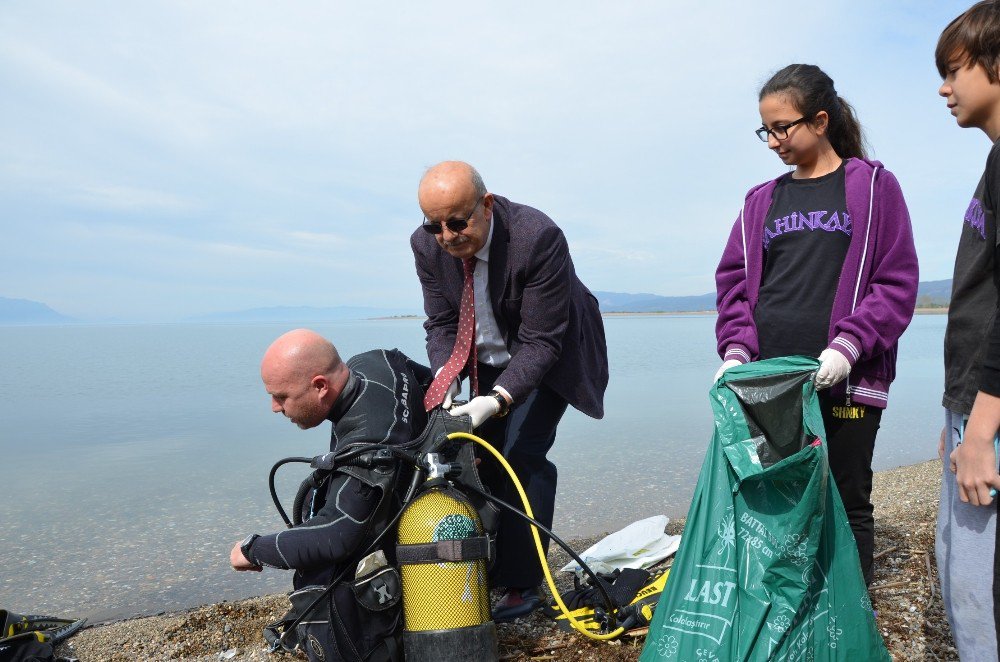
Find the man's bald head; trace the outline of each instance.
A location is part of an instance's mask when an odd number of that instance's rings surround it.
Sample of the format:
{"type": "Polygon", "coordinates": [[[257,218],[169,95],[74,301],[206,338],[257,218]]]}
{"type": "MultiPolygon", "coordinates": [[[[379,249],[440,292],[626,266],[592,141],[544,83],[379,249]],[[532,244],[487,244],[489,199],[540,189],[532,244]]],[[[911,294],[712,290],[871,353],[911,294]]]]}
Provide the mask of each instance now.
{"type": "Polygon", "coordinates": [[[422,178],[418,187],[418,201],[427,223],[442,225],[442,232],[435,235],[439,245],[450,254],[461,259],[472,257],[485,243],[489,233],[492,214],[493,198],[487,191],[481,176],[470,164],[459,161],[445,161],[429,168],[422,178]],[[452,231],[445,225],[449,221],[466,221],[468,225],[464,230],[452,231]]]}
{"type": "Polygon", "coordinates": [[[453,196],[460,196],[467,200],[474,200],[484,195],[487,191],[481,176],[475,168],[466,162],[458,161],[445,161],[428,168],[421,180],[418,189],[418,199],[423,207],[423,198],[446,195],[453,196]]]}
{"type": "Polygon", "coordinates": [[[261,365],[261,376],[267,391],[272,396],[272,411],[282,413],[302,429],[314,427],[326,419],[331,407],[344,388],[349,372],[332,343],[313,331],[306,329],[296,329],[282,335],[271,344],[265,353],[261,365]]]}

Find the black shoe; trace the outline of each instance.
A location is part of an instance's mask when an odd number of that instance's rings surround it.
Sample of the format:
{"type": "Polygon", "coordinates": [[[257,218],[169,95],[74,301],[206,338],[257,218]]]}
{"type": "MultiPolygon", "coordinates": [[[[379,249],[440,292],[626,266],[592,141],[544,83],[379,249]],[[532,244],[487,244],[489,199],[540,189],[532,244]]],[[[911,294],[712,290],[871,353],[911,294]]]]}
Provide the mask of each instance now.
{"type": "Polygon", "coordinates": [[[532,587],[524,589],[509,588],[504,595],[492,610],[492,618],[494,622],[499,623],[509,622],[528,615],[543,605],[543,597],[539,587],[532,587]]]}

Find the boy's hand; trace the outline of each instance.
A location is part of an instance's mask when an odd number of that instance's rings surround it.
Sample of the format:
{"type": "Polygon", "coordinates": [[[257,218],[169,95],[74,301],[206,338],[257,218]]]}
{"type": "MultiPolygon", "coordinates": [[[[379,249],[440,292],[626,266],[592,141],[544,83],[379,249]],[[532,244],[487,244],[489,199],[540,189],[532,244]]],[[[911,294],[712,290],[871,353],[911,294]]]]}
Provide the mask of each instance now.
{"type": "Polygon", "coordinates": [[[940,460],[944,460],[945,443],[945,439],[946,429],[947,428],[943,427],[941,433],[939,441],[938,450],[938,456],[940,460]]]}
{"type": "Polygon", "coordinates": [[[960,498],[964,502],[979,506],[992,504],[991,487],[1000,491],[1000,476],[998,472],[997,455],[994,443],[1000,424],[1000,398],[981,391],[977,395],[968,421],[965,426],[962,443],[955,448],[950,457],[951,469],[956,475],[960,498]]]}
{"type": "Polygon", "coordinates": [[[992,438],[973,438],[967,429],[964,441],[950,454],[951,470],[956,473],[960,499],[964,502],[983,507],[991,504],[990,488],[1000,489],[1000,475],[997,471],[997,459],[992,438]]]}

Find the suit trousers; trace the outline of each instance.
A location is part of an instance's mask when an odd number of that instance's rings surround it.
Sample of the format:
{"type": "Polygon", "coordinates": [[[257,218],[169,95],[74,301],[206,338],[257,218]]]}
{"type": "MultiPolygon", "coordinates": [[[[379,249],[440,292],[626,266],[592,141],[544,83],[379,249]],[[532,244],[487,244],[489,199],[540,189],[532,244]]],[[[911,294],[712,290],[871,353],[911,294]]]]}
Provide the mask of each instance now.
{"type": "MultiPolygon", "coordinates": [[[[507,417],[488,419],[475,432],[496,448],[510,464],[521,482],[537,520],[548,528],[552,526],[557,480],[557,467],[545,457],[555,440],[557,427],[568,406],[568,402],[545,385],[540,385],[521,402],[515,403],[507,417]]],[[[496,558],[490,573],[491,586],[521,589],[541,585],[543,574],[529,526],[523,519],[501,508],[497,535],[496,558]]],[[[482,459],[479,470],[484,484],[494,495],[523,511],[520,498],[507,473],[492,456],[487,456],[477,448],[477,453],[482,459]]],[[[480,363],[478,367],[479,393],[488,393],[502,370],[480,363]]],[[[542,535],[543,548],[548,551],[549,537],[542,535]]]]}
{"type": "Polygon", "coordinates": [[[826,433],[830,471],[840,494],[857,546],[862,572],[867,585],[871,584],[873,576],[874,532],[873,506],[871,499],[873,474],[872,461],[876,435],[879,428],[883,409],[872,406],[853,404],[849,408],[843,398],[831,398],[826,391],[820,391],[819,398],[826,433]]]}

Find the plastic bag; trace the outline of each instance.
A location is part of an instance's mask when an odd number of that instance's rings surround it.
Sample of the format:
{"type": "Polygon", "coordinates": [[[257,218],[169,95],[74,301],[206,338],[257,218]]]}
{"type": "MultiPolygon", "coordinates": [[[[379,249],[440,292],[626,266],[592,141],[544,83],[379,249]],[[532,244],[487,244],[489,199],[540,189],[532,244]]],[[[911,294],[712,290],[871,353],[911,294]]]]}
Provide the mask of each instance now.
{"type": "Polygon", "coordinates": [[[790,357],[753,363],[729,369],[710,391],[716,429],[700,474],[686,523],[684,539],[654,615],[640,662],[722,660],[889,660],[862,576],[854,539],[839,495],[829,473],[824,429],[812,378],[819,362],[805,357],[790,357]]]}
{"type": "MultiPolygon", "coordinates": [[[[607,536],[580,554],[581,558],[596,572],[611,574],[616,569],[634,569],[650,567],[677,551],[681,537],[674,535],[667,535],[664,530],[670,520],[667,516],[659,515],[634,522],[620,530],[607,536]]],[[[583,570],[574,560],[560,570],[579,573],[583,570]]]]}

